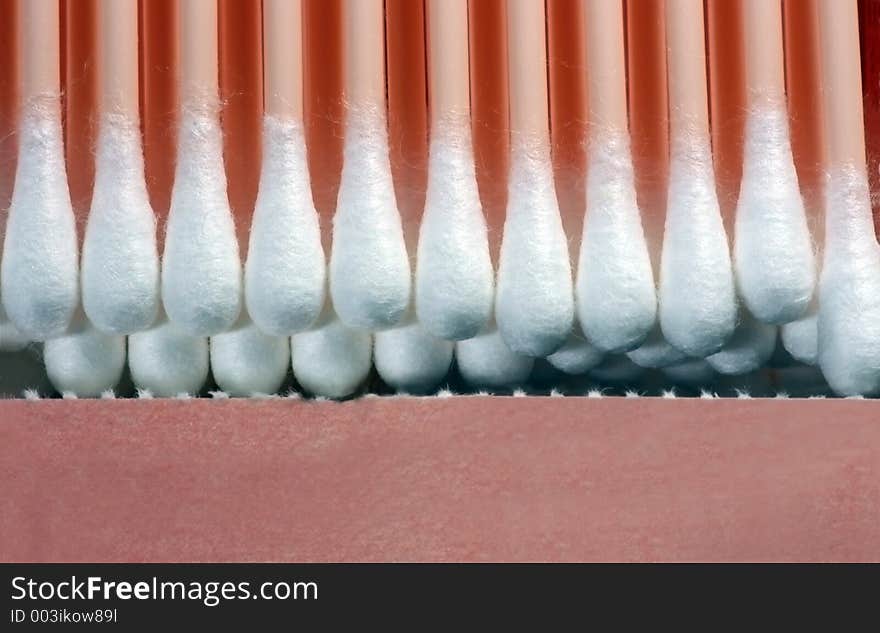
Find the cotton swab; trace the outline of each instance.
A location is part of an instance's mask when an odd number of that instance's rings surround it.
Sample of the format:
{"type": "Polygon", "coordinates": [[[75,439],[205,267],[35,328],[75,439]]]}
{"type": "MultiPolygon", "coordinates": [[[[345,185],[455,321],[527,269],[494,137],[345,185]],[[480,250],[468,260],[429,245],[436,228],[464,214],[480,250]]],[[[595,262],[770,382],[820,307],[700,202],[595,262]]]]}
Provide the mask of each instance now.
{"type": "Polygon", "coordinates": [[[300,385],[308,392],[318,396],[341,399],[353,395],[367,378],[371,370],[372,350],[372,337],[367,330],[349,328],[334,314],[331,308],[326,309],[313,329],[293,336],[291,340],[291,353],[294,376],[300,385]]]}
{"type": "Polygon", "coordinates": [[[134,384],[138,389],[158,397],[173,397],[183,394],[197,394],[203,387],[207,379],[209,368],[209,347],[207,338],[189,335],[167,319],[163,313],[151,329],[128,336],[128,364],[134,384]]]}
{"type": "Polygon", "coordinates": [[[477,334],[490,319],[494,294],[494,274],[489,252],[486,224],[477,186],[471,133],[468,41],[468,8],[466,0],[430,0],[427,4],[429,80],[431,135],[426,201],[420,229],[416,275],[416,312],[419,322],[435,337],[452,340],[467,339],[477,334]]]}
{"type": "Polygon", "coordinates": [[[703,12],[702,0],[668,0],[666,16],[670,113],[670,167],[668,201],[660,275],[660,322],[664,336],[673,345],[690,356],[706,356],[718,351],[732,334],[736,323],[737,308],[728,242],[722,221],[715,186],[708,122],[703,12]]]}
{"type": "Polygon", "coordinates": [[[71,394],[81,397],[98,397],[105,391],[113,389],[119,382],[125,367],[126,353],[126,341],[124,336],[104,333],[96,328],[80,313],[65,336],[51,339],[43,345],[43,354],[46,370],[50,381],[57,391],[63,394],[71,394]]]}
{"type": "Polygon", "coordinates": [[[807,316],[784,325],[780,329],[780,337],[784,347],[791,356],[800,362],[809,365],[816,365],[818,358],[818,333],[817,329],[818,311],[818,306],[814,300],[808,311],[807,316]]]}
{"type": "Polygon", "coordinates": [[[393,329],[376,333],[374,343],[373,361],[380,377],[389,385],[398,390],[409,393],[427,393],[435,389],[449,371],[453,356],[454,346],[453,342],[437,338],[423,329],[419,323],[414,322],[393,329]]]}
{"type": "Polygon", "coordinates": [[[389,328],[400,322],[410,302],[411,272],[392,180],[388,151],[385,87],[383,5],[382,0],[347,0],[345,5],[346,41],[346,123],[343,167],[336,212],[333,222],[333,240],[330,259],[330,290],[336,312],[347,326],[376,330],[389,328]]]}
{"type": "Polygon", "coordinates": [[[495,314],[499,332],[513,352],[533,356],[547,356],[563,346],[573,326],[574,300],[567,241],[562,224],[556,194],[550,153],[544,6],[530,0],[511,0],[508,4],[508,52],[509,60],[511,159],[508,186],[508,203],[499,262],[495,314]]]}
{"type": "Polygon", "coordinates": [[[740,313],[741,320],[734,333],[721,350],[707,357],[706,361],[719,373],[729,375],[742,375],[761,368],[769,361],[775,350],[778,330],[776,326],[759,321],[744,308],[740,313]]]}
{"type": "Polygon", "coordinates": [[[66,176],[59,97],[60,78],[59,23],[59,0],[34,0],[20,4],[21,51],[22,111],[19,126],[19,154],[14,189],[6,229],[0,278],[0,294],[9,319],[23,335],[34,340],[44,340],[64,333],[69,325],[79,302],[77,236],[66,176]]]}
{"type": "Polygon", "coordinates": [[[577,326],[561,348],[545,358],[551,365],[566,374],[573,375],[583,374],[597,366],[603,361],[606,354],[588,341],[577,326]]]}
{"type": "Polygon", "coordinates": [[[235,228],[227,196],[223,156],[223,138],[218,115],[218,63],[217,0],[189,0],[180,4],[181,62],[181,115],[178,134],[178,156],[162,261],[162,299],[169,319],[183,331],[196,336],[209,335],[225,331],[237,321],[241,307],[241,266],[235,228]]]}
{"type": "Polygon", "coordinates": [[[628,357],[635,363],[645,368],[660,368],[679,363],[686,359],[687,355],[680,350],[674,347],[666,340],[658,323],[650,332],[640,347],[627,353],[628,357]]]}
{"type": "Polygon", "coordinates": [[[136,0],[101,2],[100,27],[102,46],[102,111],[97,149],[95,182],[82,251],[82,300],[85,313],[96,327],[107,332],[126,334],[148,328],[156,318],[159,300],[159,262],[156,241],[156,222],[146,189],[139,117],[138,88],[138,4],[136,0]]]}
{"type": "Polygon", "coordinates": [[[744,9],[746,44],[746,69],[749,109],[745,134],[743,173],[735,224],[734,259],[739,292],[746,306],[757,319],[769,323],[787,323],[804,315],[813,294],[815,279],[815,265],[812,244],[792,154],[785,98],[781,1],[745,0],[744,9]]]}
{"type": "Polygon", "coordinates": [[[585,19],[588,45],[587,59],[591,129],[587,178],[587,203],[576,284],[576,293],[579,322],[588,340],[602,350],[613,352],[627,352],[641,344],[655,323],[657,308],[653,273],[637,202],[628,130],[624,44],[623,7],[619,0],[600,0],[586,3],[585,19]]]}
{"type": "Polygon", "coordinates": [[[2,305],[0,305],[0,352],[15,352],[25,348],[29,342],[8,319],[2,305]]]}
{"type": "MultiPolygon", "coordinates": [[[[642,220],[656,281],[659,276],[667,190],[669,151],[668,91],[667,85],[665,0],[643,0],[627,4],[627,62],[629,121],[633,161],[639,205],[643,212],[642,220]]],[[[655,368],[682,362],[687,356],[666,342],[658,322],[654,326],[640,347],[626,354],[634,363],[647,368],[655,368]]]]}
{"type": "Polygon", "coordinates": [[[237,325],[227,332],[210,337],[210,361],[212,374],[215,381],[221,390],[234,397],[247,397],[259,394],[273,394],[277,392],[286,378],[290,365],[290,346],[288,338],[265,334],[243,315],[237,325]]]}
{"type": "Polygon", "coordinates": [[[827,147],[825,250],[819,290],[818,335],[818,362],[831,388],[840,395],[866,395],[880,393],[880,250],[874,230],[866,168],[857,7],[856,0],[820,0],[818,5],[822,56],[823,98],[827,147]]]}
{"type": "MultiPolygon", "coordinates": [[[[396,0],[386,3],[387,28],[389,138],[393,141],[389,147],[397,201],[403,222],[404,235],[410,245],[416,241],[418,219],[424,215],[428,179],[427,158],[428,109],[425,99],[427,85],[423,81],[426,62],[424,6],[407,0],[396,0]]],[[[388,385],[402,392],[427,393],[435,389],[447,373],[452,359],[454,344],[433,336],[410,312],[399,326],[374,333],[373,358],[378,374],[388,385]]]]}
{"type": "Polygon", "coordinates": [[[245,275],[245,295],[248,312],[256,325],[269,334],[287,335],[306,329],[318,318],[325,300],[325,262],[318,219],[312,197],[303,121],[302,9],[300,0],[268,0],[263,4],[265,117],[263,127],[263,160],[259,191],[253,216],[245,275]]]}
{"type": "MultiPolygon", "coordinates": [[[[810,218],[813,237],[821,253],[824,234],[822,219],[825,175],[824,171],[826,142],[821,99],[822,82],[819,22],[816,0],[808,0],[797,3],[784,3],[785,46],[799,54],[786,56],[785,71],[792,144],[795,155],[803,157],[797,164],[800,184],[810,218]]],[[[817,321],[818,303],[815,290],[814,296],[805,317],[781,326],[781,339],[785,348],[796,360],[811,365],[817,364],[817,321]]]]}
{"type": "Polygon", "coordinates": [[[534,358],[513,352],[506,344],[500,333],[494,324],[490,324],[485,330],[473,338],[457,342],[455,348],[455,353],[458,370],[466,382],[475,387],[498,388],[509,388],[522,384],[528,379],[534,365],[534,358]]]}

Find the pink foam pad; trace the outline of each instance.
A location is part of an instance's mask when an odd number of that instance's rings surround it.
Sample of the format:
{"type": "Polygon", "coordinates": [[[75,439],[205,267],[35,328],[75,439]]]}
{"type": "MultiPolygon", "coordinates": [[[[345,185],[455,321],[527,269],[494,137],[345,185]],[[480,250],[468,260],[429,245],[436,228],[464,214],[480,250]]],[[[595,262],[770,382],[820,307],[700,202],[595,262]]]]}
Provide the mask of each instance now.
{"type": "Polygon", "coordinates": [[[880,558],[880,431],[878,402],[847,400],[701,400],[459,397],[418,399],[370,398],[347,403],[287,401],[7,401],[0,403],[0,560],[9,561],[648,560],[875,560],[880,558]]]}

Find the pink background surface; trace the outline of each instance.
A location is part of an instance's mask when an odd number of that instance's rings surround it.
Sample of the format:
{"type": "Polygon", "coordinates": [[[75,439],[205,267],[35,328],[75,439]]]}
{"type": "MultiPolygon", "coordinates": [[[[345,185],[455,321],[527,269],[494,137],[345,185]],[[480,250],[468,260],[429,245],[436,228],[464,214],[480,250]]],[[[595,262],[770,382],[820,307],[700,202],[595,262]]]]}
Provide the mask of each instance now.
{"type": "Polygon", "coordinates": [[[880,560],[880,403],[864,400],[701,400],[459,397],[419,399],[368,398],[352,402],[156,400],[0,402],[0,560],[14,561],[717,560],[880,560]]]}

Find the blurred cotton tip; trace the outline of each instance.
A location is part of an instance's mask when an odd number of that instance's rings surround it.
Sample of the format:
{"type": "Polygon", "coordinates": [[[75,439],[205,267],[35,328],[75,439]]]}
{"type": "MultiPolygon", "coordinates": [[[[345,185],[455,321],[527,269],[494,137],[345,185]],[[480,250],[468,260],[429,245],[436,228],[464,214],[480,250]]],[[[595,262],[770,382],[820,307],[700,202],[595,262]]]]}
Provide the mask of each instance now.
{"type": "Polygon", "coordinates": [[[816,365],[818,358],[818,343],[817,324],[818,308],[814,303],[804,317],[781,326],[781,340],[786,351],[796,360],[807,365],[816,365]]]}
{"type": "Polygon", "coordinates": [[[871,395],[880,393],[880,251],[874,231],[867,177],[864,167],[850,167],[830,172],[826,182],[826,229],[824,259],[819,290],[819,307],[817,327],[819,364],[832,390],[841,395],[871,395]]]}
{"type": "Polygon", "coordinates": [[[512,352],[494,326],[489,326],[485,331],[475,337],[456,343],[455,352],[458,370],[466,382],[474,387],[505,388],[517,386],[527,381],[534,365],[534,358],[512,352]]]}
{"type": "Polygon", "coordinates": [[[80,315],[71,326],[65,335],[46,341],[43,348],[44,360],[48,377],[55,389],[61,393],[72,393],[80,397],[97,397],[107,390],[113,389],[120,381],[125,365],[126,353],[124,336],[104,333],[95,328],[84,316],[80,315]]]}
{"type": "Polygon", "coordinates": [[[374,362],[379,376],[390,386],[398,390],[413,393],[426,393],[432,391],[441,383],[448,373],[453,357],[454,343],[437,338],[427,332],[418,322],[411,322],[406,325],[376,333],[374,337],[374,362]]]}
{"type": "Polygon", "coordinates": [[[158,397],[172,397],[182,394],[197,394],[203,387],[207,379],[209,367],[209,347],[207,338],[188,335],[162,315],[152,328],[130,335],[128,339],[128,362],[133,382],[137,388],[148,391],[158,397]]]}
{"type": "Polygon", "coordinates": [[[623,352],[635,349],[644,339],[656,322],[657,304],[654,278],[636,197],[628,136],[624,133],[596,135],[591,141],[589,167],[587,178],[587,202],[576,284],[577,313],[585,335],[598,348],[612,352],[623,352]]]}
{"type": "Polygon", "coordinates": [[[690,356],[705,357],[721,349],[733,332],[737,317],[737,304],[729,248],[717,198],[711,153],[708,140],[696,135],[692,137],[686,134],[672,141],[667,212],[661,259],[659,312],[662,331],[668,342],[690,356]]]}
{"type": "Polygon", "coordinates": [[[645,369],[635,364],[624,354],[607,355],[601,363],[590,371],[589,374],[594,379],[604,383],[617,384],[624,384],[631,383],[639,379],[645,373],[645,369]]]}
{"type": "Polygon", "coordinates": [[[253,322],[268,334],[287,335],[309,328],[319,316],[325,300],[325,260],[317,214],[313,203],[303,127],[300,123],[267,116],[263,125],[263,158],[259,189],[251,227],[248,254],[245,270],[245,297],[248,311],[253,322]]]}
{"type": "Polygon", "coordinates": [[[95,181],[82,251],[82,294],[83,308],[90,321],[100,330],[122,334],[132,333],[149,327],[156,319],[159,301],[159,261],[156,240],[156,222],[146,189],[139,123],[115,112],[103,115],[97,146],[95,181]]]}
{"type": "Polygon", "coordinates": [[[741,319],[733,335],[720,351],[707,357],[706,360],[716,372],[727,375],[742,375],[758,369],[765,365],[773,355],[776,345],[778,327],[759,321],[746,310],[742,309],[740,314],[741,319]]]}
{"type": "Polygon", "coordinates": [[[627,353],[628,358],[640,366],[646,368],[660,368],[676,364],[685,360],[687,356],[682,352],[668,343],[664,337],[658,323],[652,329],[645,340],[638,348],[627,353]]]}
{"type": "Polygon", "coordinates": [[[290,364],[290,346],[288,338],[270,335],[263,332],[244,314],[236,326],[224,333],[210,337],[210,359],[212,374],[215,381],[221,390],[234,397],[247,397],[259,394],[274,394],[279,390],[287,375],[290,364]]]}
{"type": "Polygon", "coordinates": [[[603,360],[605,353],[597,348],[585,339],[579,328],[575,328],[561,348],[546,358],[550,365],[568,375],[578,375],[583,374],[597,366],[603,360]]]}
{"type": "Polygon", "coordinates": [[[296,335],[291,339],[292,361],[294,375],[303,389],[315,395],[332,398],[343,398],[354,394],[366,380],[370,372],[372,355],[372,336],[368,331],[350,328],[341,322],[331,309],[327,309],[313,329],[296,335]]]}
{"type": "Polygon", "coordinates": [[[510,349],[519,354],[538,357],[552,354],[564,344],[572,328],[574,312],[574,300],[567,240],[563,228],[557,201],[549,150],[544,144],[519,142],[512,147],[507,210],[499,262],[495,316],[499,332],[510,349]]]}
{"type": "Polygon", "coordinates": [[[394,326],[402,319],[410,302],[411,272],[392,180],[384,112],[374,108],[353,108],[349,110],[344,147],[344,158],[336,211],[333,221],[333,237],[330,261],[330,290],[335,310],[341,321],[350,327],[379,330],[394,326]]]}
{"type": "Polygon", "coordinates": [[[197,337],[224,332],[236,322],[241,308],[241,265],[235,227],[228,200],[223,155],[222,133],[217,112],[205,106],[191,107],[183,109],[179,129],[177,164],[167,225],[162,267],[162,297],[169,320],[184,332],[197,337]]]}
{"type": "Polygon", "coordinates": [[[1,303],[0,305],[0,352],[16,352],[24,349],[30,342],[9,320],[1,303]]]}
{"type": "Polygon", "coordinates": [[[67,329],[79,304],[77,235],[67,182],[60,110],[57,96],[47,95],[25,103],[18,131],[19,153],[13,193],[7,221],[0,278],[0,293],[8,318],[23,335],[33,340],[41,341],[63,334],[67,329]]]}
{"type": "Polygon", "coordinates": [[[491,315],[494,296],[494,273],[490,258],[485,220],[477,186],[469,120],[451,119],[432,131],[425,207],[420,229],[417,259],[415,303],[418,320],[428,332],[439,338],[457,340],[471,338],[484,328],[491,315]]]}
{"type": "Polygon", "coordinates": [[[677,384],[693,387],[706,385],[714,381],[716,377],[713,367],[704,359],[689,359],[677,364],[672,365],[662,368],[661,371],[668,379],[677,384]]]}
{"type": "Polygon", "coordinates": [[[808,306],[815,287],[815,265],[813,248],[791,150],[787,109],[784,104],[765,104],[750,112],[746,126],[742,181],[736,214],[734,257],[739,292],[746,306],[758,320],[779,325],[802,317],[808,306]]]}

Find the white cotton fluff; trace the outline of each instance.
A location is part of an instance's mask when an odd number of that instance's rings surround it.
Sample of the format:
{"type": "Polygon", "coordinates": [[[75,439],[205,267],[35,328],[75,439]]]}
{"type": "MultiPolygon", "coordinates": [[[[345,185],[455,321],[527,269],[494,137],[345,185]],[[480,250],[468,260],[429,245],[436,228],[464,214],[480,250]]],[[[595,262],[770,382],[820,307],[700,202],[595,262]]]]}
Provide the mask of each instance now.
{"type": "Polygon", "coordinates": [[[874,231],[867,178],[864,168],[852,166],[835,170],[828,175],[826,183],[826,229],[824,258],[818,295],[819,308],[817,325],[819,365],[833,391],[843,396],[880,394],[880,251],[874,231]]]}
{"type": "Polygon", "coordinates": [[[704,385],[710,383],[715,379],[716,375],[712,366],[705,359],[690,359],[680,363],[668,366],[661,369],[662,373],[674,383],[692,387],[704,385]]]}
{"type": "Polygon", "coordinates": [[[813,295],[816,277],[814,252],[792,154],[789,133],[788,115],[784,104],[763,104],[749,112],[745,134],[743,173],[735,223],[734,260],[739,293],[746,306],[758,320],[776,325],[799,319],[805,312],[813,295]]]}
{"type": "Polygon", "coordinates": [[[646,368],[660,368],[676,364],[685,360],[687,356],[682,352],[668,343],[664,337],[659,325],[656,324],[640,347],[627,353],[628,358],[640,366],[646,368]]]}
{"type": "Polygon", "coordinates": [[[545,143],[519,141],[512,146],[508,201],[499,262],[495,315],[498,329],[504,341],[513,352],[529,356],[542,357],[557,351],[566,341],[573,325],[574,299],[567,238],[564,232],[557,200],[549,149],[545,143]]]}
{"type": "Polygon", "coordinates": [[[98,397],[105,391],[112,389],[119,383],[125,367],[126,351],[125,336],[105,333],[97,329],[81,313],[64,335],[45,342],[43,349],[44,360],[48,378],[59,393],[71,393],[81,397],[98,397]]]}
{"type": "Polygon", "coordinates": [[[667,210],[660,270],[659,309],[662,332],[668,342],[690,356],[705,357],[721,349],[735,329],[738,309],[728,242],[718,203],[709,141],[699,133],[686,131],[672,141],[667,210]]]}
{"type": "Polygon", "coordinates": [[[778,328],[774,325],[768,324],[758,320],[744,308],[740,313],[740,321],[732,336],[720,351],[707,357],[706,361],[718,372],[727,375],[742,375],[760,368],[766,364],[773,355],[776,345],[778,328]]]}
{"type": "Polygon", "coordinates": [[[151,393],[157,397],[172,397],[182,394],[197,394],[203,387],[207,379],[209,368],[209,347],[207,338],[187,334],[161,314],[156,324],[150,329],[130,335],[128,339],[128,362],[133,382],[137,388],[151,393]]]}
{"type": "Polygon", "coordinates": [[[315,328],[308,331],[294,335],[291,340],[292,364],[295,378],[305,390],[317,396],[333,398],[343,398],[354,394],[367,378],[371,368],[373,337],[367,330],[348,328],[330,309],[326,309],[315,328]]]}
{"type": "Polygon", "coordinates": [[[469,120],[450,119],[435,127],[430,147],[426,199],[420,230],[417,257],[415,300],[417,317],[426,331],[439,338],[450,340],[464,340],[477,335],[485,326],[491,316],[494,296],[494,274],[488,246],[487,229],[477,186],[469,120]]]}
{"type": "Polygon", "coordinates": [[[16,352],[25,348],[30,342],[8,319],[1,303],[0,306],[0,352],[16,352]]]}
{"type": "Polygon", "coordinates": [[[196,107],[190,106],[183,110],[179,127],[177,164],[166,231],[165,245],[162,263],[162,298],[168,319],[184,332],[194,336],[207,336],[225,331],[237,321],[241,307],[241,265],[234,223],[227,196],[227,186],[223,158],[223,139],[217,111],[206,106],[196,107]]]}
{"type": "Polygon", "coordinates": [[[246,315],[242,315],[237,325],[227,332],[210,337],[210,360],[212,373],[215,381],[221,390],[234,397],[247,397],[259,394],[274,394],[280,389],[290,366],[290,345],[287,337],[269,335],[260,330],[246,315]]]}
{"type": "Polygon", "coordinates": [[[301,123],[266,115],[263,125],[263,158],[259,189],[252,222],[247,260],[245,267],[245,300],[250,317],[264,332],[275,335],[289,335],[306,329],[318,319],[325,300],[325,261],[318,218],[312,198],[304,132],[301,123]]]}
{"type": "Polygon", "coordinates": [[[354,108],[349,109],[344,148],[344,158],[336,211],[333,221],[333,237],[330,261],[330,290],[335,310],[341,321],[349,327],[377,330],[393,327],[403,319],[410,302],[411,271],[393,186],[384,113],[375,108],[354,108]]]}
{"type": "Polygon", "coordinates": [[[599,349],[586,340],[579,327],[575,327],[562,347],[546,358],[550,365],[562,372],[569,375],[580,375],[585,373],[600,364],[605,356],[605,352],[599,349]]]}
{"type": "Polygon", "coordinates": [[[451,365],[454,349],[454,342],[440,339],[427,332],[419,322],[410,322],[402,326],[374,334],[374,364],[379,375],[389,386],[402,391],[413,393],[426,393],[435,389],[447,374],[451,365]]]}
{"type": "Polygon", "coordinates": [[[632,383],[637,380],[645,373],[645,369],[633,363],[626,355],[618,354],[606,356],[603,362],[589,372],[591,377],[601,382],[616,384],[621,384],[632,383]]]}
{"type": "Polygon", "coordinates": [[[23,335],[33,340],[41,341],[63,334],[67,329],[79,304],[77,235],[66,175],[60,108],[57,96],[47,95],[24,104],[19,129],[19,152],[15,182],[6,228],[0,282],[0,292],[8,318],[23,335]]]}
{"type": "Polygon", "coordinates": [[[593,136],[590,145],[586,210],[575,291],[579,321],[587,338],[598,348],[610,352],[624,352],[632,350],[644,340],[656,322],[657,302],[653,272],[636,196],[629,140],[627,133],[606,133],[593,136]]]}
{"type": "Polygon", "coordinates": [[[816,365],[818,358],[818,340],[817,327],[818,307],[814,302],[808,310],[806,316],[781,326],[781,340],[786,351],[796,360],[807,365],[816,365]]]}
{"type": "Polygon", "coordinates": [[[500,388],[517,386],[529,379],[534,363],[534,358],[515,353],[507,346],[498,330],[492,324],[475,337],[456,343],[455,352],[458,370],[466,382],[475,387],[500,388]]]}
{"type": "Polygon", "coordinates": [[[83,309],[95,327],[110,333],[127,334],[146,329],[156,320],[159,302],[159,259],[156,241],[156,222],[146,188],[140,130],[138,123],[119,113],[107,113],[102,117],[98,141],[93,194],[83,243],[81,280],[83,309]]]}

